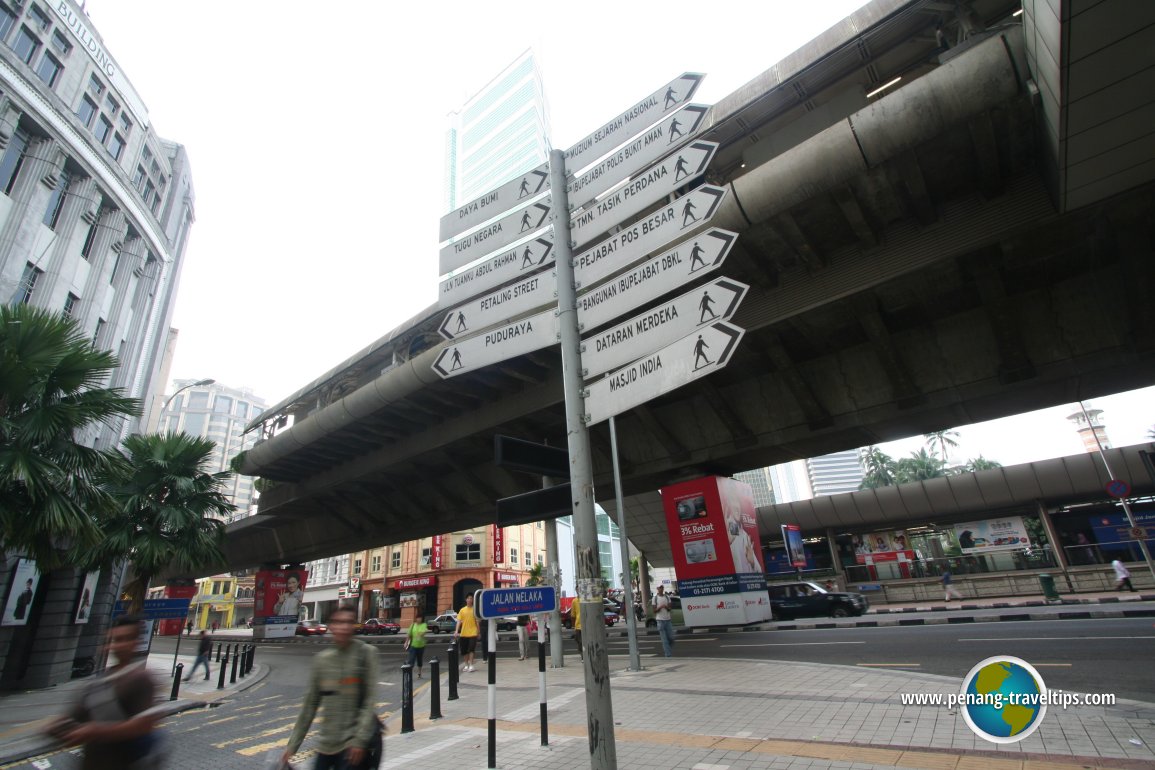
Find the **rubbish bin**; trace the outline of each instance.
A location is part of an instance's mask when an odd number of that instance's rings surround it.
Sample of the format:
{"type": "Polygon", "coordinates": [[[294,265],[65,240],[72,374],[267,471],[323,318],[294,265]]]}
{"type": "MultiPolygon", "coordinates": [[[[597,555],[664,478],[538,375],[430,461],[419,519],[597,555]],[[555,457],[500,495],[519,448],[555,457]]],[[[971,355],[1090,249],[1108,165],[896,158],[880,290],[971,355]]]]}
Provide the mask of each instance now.
{"type": "Polygon", "coordinates": [[[1049,603],[1054,602],[1062,602],[1061,597],[1056,589],[1053,576],[1049,574],[1039,574],[1038,577],[1041,589],[1045,597],[1045,601],[1049,603]]]}

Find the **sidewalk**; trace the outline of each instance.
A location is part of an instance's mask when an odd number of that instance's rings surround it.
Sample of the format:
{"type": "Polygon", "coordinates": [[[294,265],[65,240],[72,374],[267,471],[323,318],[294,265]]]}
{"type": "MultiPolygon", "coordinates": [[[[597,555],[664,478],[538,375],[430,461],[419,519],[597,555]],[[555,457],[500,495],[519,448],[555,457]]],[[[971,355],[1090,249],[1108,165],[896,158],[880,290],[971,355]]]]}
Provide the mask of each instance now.
{"type": "MultiPolygon", "coordinates": [[[[1079,768],[1155,768],[1155,704],[1120,700],[1114,707],[1050,708],[1037,732],[1017,744],[996,745],[975,737],[956,708],[901,706],[900,693],[959,693],[961,680],[944,676],[836,665],[694,658],[690,639],[681,638],[673,658],[643,656],[641,672],[624,671],[624,657],[611,658],[613,715],[618,768],[645,768],[853,770],[900,767],[933,770],[1075,770],[1079,768]]],[[[537,659],[499,658],[497,678],[497,766],[502,768],[589,767],[584,673],[575,657],[567,655],[566,668],[548,671],[549,747],[540,746],[537,659]]],[[[439,767],[487,767],[487,693],[485,668],[476,671],[462,676],[458,700],[449,702],[445,675],[441,683],[441,720],[429,721],[429,685],[424,683],[415,696],[416,732],[400,735],[400,714],[390,717],[384,768],[427,766],[432,756],[439,767]]],[[[622,653],[625,641],[609,640],[611,652],[622,653]]]]}
{"type": "MultiPolygon", "coordinates": [[[[57,742],[43,734],[43,726],[62,713],[75,696],[92,678],[77,679],[45,689],[0,694],[0,765],[35,756],[56,748],[57,742]]],[[[190,709],[200,708],[253,686],[266,676],[269,669],[260,662],[261,655],[258,647],[252,671],[242,679],[239,674],[236,684],[230,684],[231,666],[226,676],[224,689],[217,690],[219,664],[215,660],[211,664],[212,678],[204,682],[203,672],[198,672],[198,679],[187,684],[182,681],[178,699],[170,701],[174,660],[172,653],[154,653],[149,656],[147,666],[158,682],[162,699],[159,706],[166,716],[190,709]]],[[[175,661],[184,664],[184,673],[191,669],[196,656],[180,654],[175,661]]]]}

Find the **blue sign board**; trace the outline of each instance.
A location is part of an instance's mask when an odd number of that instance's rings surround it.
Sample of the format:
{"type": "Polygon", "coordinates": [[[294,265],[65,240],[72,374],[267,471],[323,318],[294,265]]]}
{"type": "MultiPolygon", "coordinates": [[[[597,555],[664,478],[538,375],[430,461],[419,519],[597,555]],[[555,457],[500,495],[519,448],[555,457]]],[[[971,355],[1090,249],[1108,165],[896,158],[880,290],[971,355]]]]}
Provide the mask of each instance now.
{"type": "Polygon", "coordinates": [[[478,606],[480,618],[491,619],[514,615],[545,613],[554,611],[557,607],[557,598],[556,589],[551,586],[535,586],[531,587],[485,589],[479,592],[481,596],[478,606]]]}
{"type": "MultiPolygon", "coordinates": [[[[141,617],[149,620],[172,619],[184,619],[187,615],[191,602],[191,598],[167,598],[145,600],[141,617]]],[[[126,609],[123,602],[118,601],[115,606],[114,616],[125,615],[126,609]]]]}

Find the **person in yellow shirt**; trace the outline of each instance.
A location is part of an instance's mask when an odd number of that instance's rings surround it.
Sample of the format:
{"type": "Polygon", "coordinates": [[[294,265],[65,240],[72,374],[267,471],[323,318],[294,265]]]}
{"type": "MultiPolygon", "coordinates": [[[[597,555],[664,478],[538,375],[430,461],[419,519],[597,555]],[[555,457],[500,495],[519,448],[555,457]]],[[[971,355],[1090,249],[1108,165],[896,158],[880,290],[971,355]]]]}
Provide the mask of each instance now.
{"type": "Polygon", "coordinates": [[[469,672],[474,671],[474,656],[479,636],[479,629],[474,611],[474,598],[471,594],[466,597],[466,604],[459,611],[454,635],[459,641],[459,647],[462,657],[461,672],[469,672]]]}
{"type": "Polygon", "coordinates": [[[574,637],[576,642],[580,659],[584,660],[584,652],[582,644],[581,622],[580,603],[580,599],[575,599],[571,606],[571,612],[573,620],[574,637]]]}

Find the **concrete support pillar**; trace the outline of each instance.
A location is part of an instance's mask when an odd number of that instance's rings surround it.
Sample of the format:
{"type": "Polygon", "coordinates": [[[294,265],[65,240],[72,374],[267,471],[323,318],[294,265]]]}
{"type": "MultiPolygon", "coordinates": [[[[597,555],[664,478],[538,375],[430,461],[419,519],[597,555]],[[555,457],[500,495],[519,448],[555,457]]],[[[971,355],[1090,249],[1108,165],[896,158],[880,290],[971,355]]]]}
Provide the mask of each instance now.
{"type": "Polygon", "coordinates": [[[116,354],[120,354],[120,342],[124,337],[132,289],[142,265],[144,256],[144,245],[141,237],[133,237],[125,241],[114,267],[115,272],[112,276],[112,302],[105,326],[96,341],[97,347],[109,350],[116,354]]]}
{"type": "MultiPolygon", "coordinates": [[[[70,181],[67,189],[62,192],[63,199],[55,227],[56,238],[42,267],[46,271],[37,290],[43,290],[49,308],[64,309],[66,295],[75,288],[75,293],[80,297],[81,289],[72,285],[72,277],[77,274],[78,263],[83,259],[73,244],[73,237],[79,223],[83,222],[83,217],[93,211],[99,200],[95,181],[88,177],[76,177],[70,181]]],[[[75,306],[72,311],[75,318],[80,308],[75,306]]]]}
{"type": "MultiPolygon", "coordinates": [[[[646,557],[645,552],[639,550],[637,554],[639,565],[639,579],[638,584],[644,615],[648,618],[650,614],[650,602],[651,590],[647,573],[648,571],[648,563],[646,557]]],[[[632,611],[632,608],[627,608],[627,611],[632,611]]]]}
{"type": "Polygon", "coordinates": [[[1069,591],[1074,592],[1074,586],[1070,578],[1067,556],[1059,540],[1048,510],[1044,501],[1037,499],[1036,504],[1039,517],[1056,560],[1062,572],[1069,591]]]}
{"type": "MultiPolygon", "coordinates": [[[[44,254],[47,245],[39,240],[43,229],[41,223],[50,196],[58,183],[65,157],[55,140],[37,137],[30,140],[26,149],[11,192],[9,196],[12,202],[5,227],[0,234],[0,264],[18,265],[21,271],[30,256],[44,254]]],[[[33,304],[40,305],[35,295],[33,304]]]]}
{"type": "Polygon", "coordinates": [[[116,263],[116,255],[121,251],[128,227],[124,213],[115,209],[106,209],[99,212],[94,211],[84,215],[84,220],[97,228],[88,255],[90,266],[88,278],[82,295],[78,318],[85,331],[94,332],[103,313],[107,294],[111,291],[112,271],[116,263]]]}

